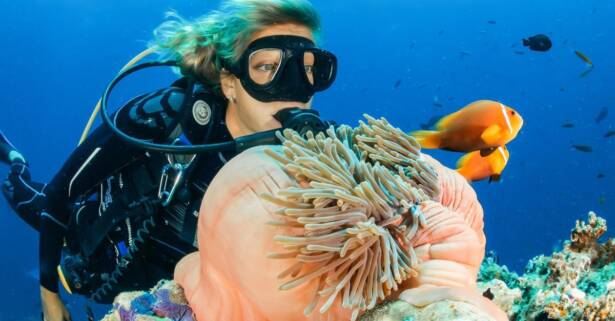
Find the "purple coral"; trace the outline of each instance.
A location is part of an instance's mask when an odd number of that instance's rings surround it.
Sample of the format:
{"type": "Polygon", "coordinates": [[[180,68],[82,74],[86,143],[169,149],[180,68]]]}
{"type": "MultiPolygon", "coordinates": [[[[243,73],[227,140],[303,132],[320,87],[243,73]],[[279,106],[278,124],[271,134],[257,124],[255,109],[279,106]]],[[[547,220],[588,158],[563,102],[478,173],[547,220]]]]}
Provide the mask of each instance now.
{"type": "Polygon", "coordinates": [[[153,289],[148,292],[133,292],[120,294],[114,303],[112,312],[106,315],[101,321],[117,321],[119,316],[119,321],[154,320],[185,321],[195,321],[192,310],[188,305],[180,287],[172,281],[162,280],[153,289]],[[124,304],[119,303],[124,301],[124,304]]]}
{"type": "Polygon", "coordinates": [[[118,305],[116,308],[117,308],[120,317],[120,321],[135,321],[137,316],[134,310],[130,309],[127,310],[123,308],[124,307],[118,305]]]}
{"type": "Polygon", "coordinates": [[[152,305],[152,309],[156,315],[162,317],[166,317],[176,321],[194,321],[193,316],[192,310],[188,305],[184,304],[180,304],[176,303],[171,300],[171,294],[169,289],[159,289],[155,294],[157,301],[152,305]]]}
{"type": "Polygon", "coordinates": [[[144,293],[133,300],[132,299],[130,309],[135,312],[139,314],[149,314],[153,311],[151,308],[156,301],[156,297],[150,293],[144,293]]]}

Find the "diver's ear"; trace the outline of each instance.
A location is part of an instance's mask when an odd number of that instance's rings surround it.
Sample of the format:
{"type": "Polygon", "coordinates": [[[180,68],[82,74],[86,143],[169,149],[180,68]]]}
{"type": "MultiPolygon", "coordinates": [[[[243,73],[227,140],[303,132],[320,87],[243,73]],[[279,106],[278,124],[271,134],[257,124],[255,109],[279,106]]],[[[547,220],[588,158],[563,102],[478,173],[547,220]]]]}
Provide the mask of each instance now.
{"type": "Polygon", "coordinates": [[[222,91],[225,97],[230,101],[234,101],[236,97],[236,92],[235,81],[237,78],[231,73],[225,69],[223,68],[220,72],[220,82],[222,91]]]}

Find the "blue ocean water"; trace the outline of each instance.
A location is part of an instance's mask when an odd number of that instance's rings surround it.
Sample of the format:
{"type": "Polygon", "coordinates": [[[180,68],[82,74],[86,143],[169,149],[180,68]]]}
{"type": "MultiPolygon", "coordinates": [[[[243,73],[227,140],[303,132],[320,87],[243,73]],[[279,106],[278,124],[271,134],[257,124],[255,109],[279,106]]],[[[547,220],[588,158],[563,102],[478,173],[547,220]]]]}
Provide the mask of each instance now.
{"type": "MultiPolygon", "coordinates": [[[[316,97],[314,106],[325,118],[355,125],[363,113],[386,118],[395,125],[408,131],[417,129],[431,117],[449,113],[477,99],[498,100],[516,109],[524,117],[525,125],[516,139],[508,145],[511,157],[500,184],[481,182],[473,184],[485,211],[485,230],[488,250],[496,250],[502,263],[520,272],[529,258],[542,253],[550,253],[560,240],[566,239],[576,219],[583,219],[591,209],[615,225],[615,137],[603,138],[606,131],[615,130],[615,63],[612,59],[615,40],[615,3],[604,0],[537,1],[437,0],[326,1],[314,0],[314,4],[321,14],[324,27],[323,47],[335,53],[340,63],[338,77],[334,85],[316,97]],[[532,52],[521,45],[521,39],[538,33],[548,34],[554,47],[548,52],[532,52]],[[595,67],[585,78],[579,76],[588,67],[574,54],[579,49],[593,60],[595,67]],[[585,153],[572,149],[571,144],[590,145],[594,152],[585,153]],[[596,117],[605,107],[609,112],[605,119],[596,123],[596,117]],[[574,128],[562,128],[564,122],[574,122],[574,128]]],[[[48,181],[75,146],[94,105],[108,82],[129,59],[145,48],[153,29],[162,22],[165,10],[174,9],[187,18],[196,17],[218,6],[219,1],[122,1],[33,0],[29,1],[2,1],[3,17],[0,21],[3,45],[0,54],[0,127],[29,159],[34,179],[48,181]]],[[[0,204],[0,243],[3,249],[0,268],[0,320],[38,320],[40,313],[37,273],[38,236],[17,218],[3,200],[0,204]]],[[[163,71],[140,75],[120,91],[117,101],[170,84],[171,75],[163,71]]],[[[461,154],[437,151],[429,152],[451,168],[461,154]]],[[[74,320],[85,320],[82,300],[67,299],[74,310],[74,320]]]]}

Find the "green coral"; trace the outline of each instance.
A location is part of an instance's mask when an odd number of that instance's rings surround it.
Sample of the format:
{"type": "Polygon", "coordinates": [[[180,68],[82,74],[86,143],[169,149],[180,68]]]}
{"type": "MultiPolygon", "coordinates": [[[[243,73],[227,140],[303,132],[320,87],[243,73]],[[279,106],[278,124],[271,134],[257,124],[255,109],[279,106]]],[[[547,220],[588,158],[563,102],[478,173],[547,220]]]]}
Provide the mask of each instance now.
{"type": "Polygon", "coordinates": [[[479,271],[478,282],[487,282],[495,278],[505,282],[509,289],[518,289],[522,292],[521,299],[514,302],[509,317],[516,321],[559,320],[564,321],[589,320],[596,321],[611,320],[615,317],[614,292],[607,289],[607,284],[615,279],[615,241],[611,239],[603,243],[597,241],[606,230],[606,221],[590,211],[587,222],[578,221],[571,234],[571,240],[564,243],[562,249],[549,256],[541,255],[529,260],[524,274],[520,276],[508,270],[506,266],[499,265],[494,255],[488,255],[483,262],[479,271]]]}
{"type": "Polygon", "coordinates": [[[614,262],[602,267],[600,270],[592,271],[586,275],[581,277],[578,283],[578,288],[582,290],[592,297],[599,297],[606,294],[607,290],[606,285],[609,281],[615,279],[615,262],[614,262]]]}
{"type": "Polygon", "coordinates": [[[478,282],[487,282],[494,279],[498,279],[504,282],[510,288],[519,288],[519,276],[514,272],[508,270],[507,266],[503,265],[499,265],[497,262],[497,256],[492,253],[486,256],[481,265],[478,276],[478,282]]]}

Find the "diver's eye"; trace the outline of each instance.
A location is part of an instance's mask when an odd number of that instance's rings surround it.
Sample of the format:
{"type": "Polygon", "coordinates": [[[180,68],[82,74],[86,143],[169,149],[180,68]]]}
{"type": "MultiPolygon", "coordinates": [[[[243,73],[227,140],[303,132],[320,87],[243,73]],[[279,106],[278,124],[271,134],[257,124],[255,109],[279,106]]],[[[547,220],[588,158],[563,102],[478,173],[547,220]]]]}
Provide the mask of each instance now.
{"type": "Polygon", "coordinates": [[[311,74],[313,71],[313,67],[314,69],[313,65],[306,65],[304,66],[306,73],[311,74]]]}
{"type": "Polygon", "coordinates": [[[270,72],[276,70],[277,68],[277,64],[261,64],[257,66],[256,69],[260,71],[270,72]]]}

